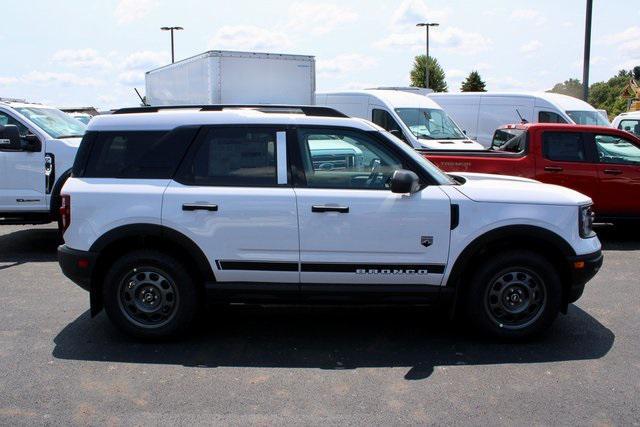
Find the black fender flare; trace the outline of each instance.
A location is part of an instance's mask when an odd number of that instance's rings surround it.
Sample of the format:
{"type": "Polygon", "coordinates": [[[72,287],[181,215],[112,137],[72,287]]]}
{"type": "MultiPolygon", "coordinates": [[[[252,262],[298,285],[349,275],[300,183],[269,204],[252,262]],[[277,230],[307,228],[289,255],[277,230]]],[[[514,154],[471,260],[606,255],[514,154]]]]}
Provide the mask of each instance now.
{"type": "Polygon", "coordinates": [[[72,169],[68,169],[68,170],[61,174],[57,180],[51,192],[50,203],[50,211],[53,217],[57,217],[60,204],[60,194],[63,186],[66,181],[72,174],[72,169]]]}

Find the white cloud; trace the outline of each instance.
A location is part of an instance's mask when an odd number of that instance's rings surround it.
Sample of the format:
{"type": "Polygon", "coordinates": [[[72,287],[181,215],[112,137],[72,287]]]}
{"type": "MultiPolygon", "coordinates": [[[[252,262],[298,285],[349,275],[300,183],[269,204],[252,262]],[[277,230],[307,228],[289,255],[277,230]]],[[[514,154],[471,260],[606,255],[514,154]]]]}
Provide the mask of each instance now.
{"type": "Polygon", "coordinates": [[[53,62],[58,62],[71,67],[83,67],[87,68],[96,67],[107,68],[112,66],[111,62],[105,58],[99,55],[98,51],[88,48],[86,49],[81,49],[75,50],[67,49],[56,51],[52,57],[53,62]]]}
{"type": "Polygon", "coordinates": [[[133,22],[148,15],[149,13],[156,4],[156,0],[119,0],[114,12],[116,19],[119,24],[125,24],[133,22]]]}
{"type": "Polygon", "coordinates": [[[85,77],[77,75],[73,73],[42,72],[39,71],[32,71],[24,76],[22,79],[24,82],[43,85],[58,84],[64,86],[99,86],[103,82],[92,77],[85,77]]]}
{"type": "Polygon", "coordinates": [[[520,51],[523,53],[527,54],[531,54],[541,49],[543,45],[540,41],[536,40],[532,40],[532,41],[525,44],[520,47],[520,51]]]}
{"type": "MultiPolygon", "coordinates": [[[[492,40],[479,33],[471,32],[455,27],[448,27],[446,28],[438,28],[430,32],[430,46],[436,49],[441,48],[447,51],[457,53],[472,54],[484,51],[492,44],[492,40]]],[[[421,31],[393,33],[373,45],[380,48],[412,48],[417,51],[424,50],[425,46],[424,31],[418,28],[414,28],[421,31]]],[[[437,53],[429,52],[437,57],[437,53]]]]}
{"type": "Polygon", "coordinates": [[[0,77],[0,86],[6,86],[18,83],[19,81],[20,80],[14,77],[0,77]]]}
{"type": "Polygon", "coordinates": [[[170,60],[169,56],[167,52],[149,51],[140,51],[129,54],[122,62],[122,68],[129,70],[132,69],[137,69],[146,71],[167,64],[170,60]]]}
{"type": "Polygon", "coordinates": [[[413,27],[420,22],[438,22],[444,20],[449,16],[451,12],[449,8],[433,9],[428,7],[424,1],[420,0],[404,0],[391,16],[391,25],[394,27],[402,26],[413,27]]]}
{"type": "Polygon", "coordinates": [[[298,2],[291,5],[288,12],[289,16],[288,28],[293,31],[318,35],[329,33],[339,26],[351,23],[357,20],[358,16],[353,9],[329,3],[314,3],[298,2]]]}
{"type": "Polygon", "coordinates": [[[604,42],[609,45],[616,46],[619,51],[634,52],[640,51],[640,26],[632,26],[620,32],[609,35],[604,38],[604,42]]]}
{"type": "Polygon", "coordinates": [[[465,77],[469,74],[462,70],[458,69],[451,69],[446,71],[446,74],[447,78],[451,78],[453,80],[460,80],[465,77]]]}
{"type": "Polygon", "coordinates": [[[511,19],[520,20],[527,24],[543,25],[547,21],[546,17],[537,10],[533,9],[515,9],[510,15],[511,19]]]}
{"type": "Polygon", "coordinates": [[[350,72],[364,70],[368,69],[376,65],[377,61],[372,57],[360,54],[341,54],[329,59],[325,59],[319,58],[317,64],[317,70],[319,75],[324,76],[339,76],[350,72]]]}
{"type": "Polygon", "coordinates": [[[262,28],[255,26],[241,25],[235,26],[224,26],[220,28],[209,42],[209,47],[213,49],[246,50],[256,50],[260,51],[269,50],[278,50],[283,51],[292,46],[291,40],[283,33],[262,28]]]}

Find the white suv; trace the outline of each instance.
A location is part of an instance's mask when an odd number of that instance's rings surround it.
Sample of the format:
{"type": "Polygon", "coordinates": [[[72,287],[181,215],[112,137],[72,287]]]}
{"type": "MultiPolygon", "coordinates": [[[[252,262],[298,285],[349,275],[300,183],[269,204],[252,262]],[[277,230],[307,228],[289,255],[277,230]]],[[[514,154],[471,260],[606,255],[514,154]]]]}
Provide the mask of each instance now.
{"type": "Polygon", "coordinates": [[[601,244],[591,229],[591,199],[575,191],[520,178],[472,174],[448,176],[392,135],[366,120],[347,118],[333,109],[318,107],[250,107],[211,106],[127,109],[91,120],[69,179],[63,188],[61,213],[66,244],[59,248],[59,261],[65,275],[89,292],[93,316],[104,307],[111,320],[124,331],[143,337],[172,336],[188,330],[208,295],[217,302],[294,303],[447,303],[484,332],[507,338],[523,338],[544,330],[567,305],[580,297],[586,283],[602,265],[601,244]]]}

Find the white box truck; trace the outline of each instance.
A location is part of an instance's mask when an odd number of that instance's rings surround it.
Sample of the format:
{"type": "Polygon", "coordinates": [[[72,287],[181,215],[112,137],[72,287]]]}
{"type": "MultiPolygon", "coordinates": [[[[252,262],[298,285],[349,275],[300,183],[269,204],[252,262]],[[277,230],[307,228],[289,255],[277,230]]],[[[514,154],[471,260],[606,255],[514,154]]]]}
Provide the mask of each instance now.
{"type": "Polygon", "coordinates": [[[315,101],[315,60],[313,56],[229,51],[209,51],[202,54],[173,63],[147,72],[145,76],[147,103],[152,106],[171,105],[243,104],[280,104],[313,105],[315,101]]]}

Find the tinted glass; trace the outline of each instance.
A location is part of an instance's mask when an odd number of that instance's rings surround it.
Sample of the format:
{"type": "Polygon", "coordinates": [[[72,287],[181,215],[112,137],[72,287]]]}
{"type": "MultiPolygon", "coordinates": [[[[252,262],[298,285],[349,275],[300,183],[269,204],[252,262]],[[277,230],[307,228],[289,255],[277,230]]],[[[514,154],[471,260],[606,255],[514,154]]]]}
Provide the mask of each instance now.
{"type": "Polygon", "coordinates": [[[538,122],[543,123],[566,123],[566,121],[559,115],[557,113],[545,111],[540,111],[538,114],[538,122]]]}
{"type": "Polygon", "coordinates": [[[340,130],[305,129],[299,131],[299,140],[307,183],[307,187],[316,188],[367,189],[388,189],[390,179],[394,171],[403,168],[401,159],[382,144],[365,134],[353,131],[340,130]]]}
{"type": "Polygon", "coordinates": [[[635,135],[640,136],[640,120],[638,119],[626,119],[621,121],[618,127],[618,128],[635,134],[635,135]]]}
{"type": "Polygon", "coordinates": [[[30,133],[27,127],[8,114],[3,112],[0,112],[0,125],[16,125],[18,128],[21,136],[24,136],[30,133]]]}
{"type": "Polygon", "coordinates": [[[543,149],[544,157],[550,160],[557,161],[577,162],[586,161],[586,153],[584,140],[582,134],[570,132],[543,132],[543,149]]]}
{"type": "Polygon", "coordinates": [[[594,137],[600,163],[617,164],[625,164],[636,165],[640,164],[640,148],[629,140],[620,137],[609,135],[596,135],[594,137]]]}
{"type": "Polygon", "coordinates": [[[196,129],[188,128],[169,133],[164,131],[98,132],[94,138],[93,144],[83,176],[92,177],[159,179],[170,178],[173,174],[195,134],[196,129]]]}
{"type": "Polygon", "coordinates": [[[391,115],[387,111],[379,109],[372,109],[372,121],[383,128],[388,131],[397,131],[401,132],[401,129],[399,125],[391,115]]]}
{"type": "MultiPolygon", "coordinates": [[[[495,150],[501,150],[508,144],[515,139],[526,141],[526,131],[519,129],[499,129],[495,131],[494,136],[492,142],[491,148],[495,150]]],[[[521,148],[524,149],[524,147],[521,148]]]]}
{"type": "Polygon", "coordinates": [[[203,141],[198,148],[190,164],[185,171],[184,179],[191,185],[216,186],[277,186],[276,157],[276,130],[260,128],[216,128],[208,131],[203,141]]]}

